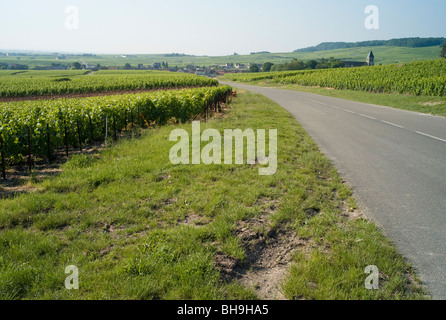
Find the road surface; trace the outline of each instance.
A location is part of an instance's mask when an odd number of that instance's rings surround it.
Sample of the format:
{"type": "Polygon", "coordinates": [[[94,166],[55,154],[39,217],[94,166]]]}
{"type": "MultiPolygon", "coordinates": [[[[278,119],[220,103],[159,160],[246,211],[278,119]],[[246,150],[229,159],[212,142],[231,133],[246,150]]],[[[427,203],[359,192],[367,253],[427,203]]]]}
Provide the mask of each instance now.
{"type": "Polygon", "coordinates": [[[312,137],[326,155],[331,159],[341,175],[353,188],[355,197],[366,216],[378,225],[394,243],[399,251],[412,263],[421,279],[434,299],[446,299],[446,118],[323,96],[300,92],[232,83],[221,82],[240,88],[260,93],[278,103],[295,117],[312,137]]]}

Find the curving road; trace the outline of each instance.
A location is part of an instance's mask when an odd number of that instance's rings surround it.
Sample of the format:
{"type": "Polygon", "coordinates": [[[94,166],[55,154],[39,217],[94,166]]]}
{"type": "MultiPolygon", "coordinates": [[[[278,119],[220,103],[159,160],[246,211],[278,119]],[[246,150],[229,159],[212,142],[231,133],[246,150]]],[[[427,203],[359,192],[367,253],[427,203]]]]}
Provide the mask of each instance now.
{"type": "Polygon", "coordinates": [[[225,82],[220,82],[236,87],[260,93],[278,103],[296,118],[316,142],[324,153],[331,159],[340,173],[352,186],[357,200],[367,217],[376,223],[395,244],[398,249],[412,264],[434,299],[446,299],[446,118],[323,96],[300,92],[225,82]]]}

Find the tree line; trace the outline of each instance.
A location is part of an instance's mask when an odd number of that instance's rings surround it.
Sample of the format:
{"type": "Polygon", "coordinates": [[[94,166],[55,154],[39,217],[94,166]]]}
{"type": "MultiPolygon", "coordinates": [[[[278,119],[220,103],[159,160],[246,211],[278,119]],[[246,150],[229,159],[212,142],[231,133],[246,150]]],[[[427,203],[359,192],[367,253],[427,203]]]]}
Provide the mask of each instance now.
{"type": "Polygon", "coordinates": [[[328,42],[320,43],[319,45],[311,47],[296,50],[293,52],[310,52],[330,50],[337,49],[342,49],[360,47],[387,46],[407,47],[412,48],[438,46],[442,45],[446,43],[446,38],[442,37],[436,38],[422,38],[417,37],[413,38],[405,38],[386,40],[379,40],[356,42],[349,43],[345,42],[328,42]]]}
{"type": "Polygon", "coordinates": [[[295,59],[294,58],[291,62],[287,62],[283,64],[276,64],[269,62],[264,63],[261,68],[256,64],[251,64],[249,71],[252,72],[257,72],[264,71],[262,72],[279,71],[304,70],[309,69],[318,69],[341,68],[346,65],[341,61],[332,57],[329,59],[312,60],[302,61],[295,59]]]}

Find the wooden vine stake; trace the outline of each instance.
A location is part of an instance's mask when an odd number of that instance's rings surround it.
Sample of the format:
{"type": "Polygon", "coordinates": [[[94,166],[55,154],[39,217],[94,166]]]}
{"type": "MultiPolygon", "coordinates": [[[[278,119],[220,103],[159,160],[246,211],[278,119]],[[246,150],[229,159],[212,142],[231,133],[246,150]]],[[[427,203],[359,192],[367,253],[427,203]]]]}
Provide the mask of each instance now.
{"type": "Polygon", "coordinates": [[[89,119],[90,134],[90,138],[92,143],[94,142],[94,135],[93,131],[92,120],[90,115],[88,115],[89,119]]]}
{"type": "Polygon", "coordinates": [[[0,133],[0,140],[1,156],[2,174],[3,181],[4,180],[6,180],[6,166],[5,161],[4,146],[4,142],[2,133],[0,133]]]}
{"type": "Polygon", "coordinates": [[[64,127],[65,137],[65,141],[66,155],[68,159],[69,153],[68,140],[68,136],[66,122],[64,118],[64,127]]]}
{"type": "Polygon", "coordinates": [[[131,120],[130,118],[131,126],[131,137],[132,139],[135,134],[134,118],[133,113],[133,109],[130,110],[130,114],[131,120]]]}
{"type": "Polygon", "coordinates": [[[117,139],[116,123],[116,119],[114,115],[113,118],[113,140],[116,141],[117,139]]]}
{"type": "Polygon", "coordinates": [[[31,147],[31,130],[29,126],[28,129],[28,138],[27,136],[28,142],[28,170],[30,174],[32,170],[31,147]]]}
{"type": "Polygon", "coordinates": [[[81,153],[83,152],[82,145],[81,133],[79,123],[78,119],[77,121],[76,125],[77,123],[78,139],[80,151],[81,153]]]}
{"type": "Polygon", "coordinates": [[[108,134],[108,119],[109,118],[105,117],[105,143],[107,146],[108,134]]]}
{"type": "Polygon", "coordinates": [[[47,151],[48,163],[51,163],[51,146],[50,133],[49,126],[47,123],[47,151]]]}
{"type": "Polygon", "coordinates": [[[127,110],[125,110],[124,123],[124,128],[126,134],[127,132],[127,127],[128,123],[127,118],[127,110]]]}

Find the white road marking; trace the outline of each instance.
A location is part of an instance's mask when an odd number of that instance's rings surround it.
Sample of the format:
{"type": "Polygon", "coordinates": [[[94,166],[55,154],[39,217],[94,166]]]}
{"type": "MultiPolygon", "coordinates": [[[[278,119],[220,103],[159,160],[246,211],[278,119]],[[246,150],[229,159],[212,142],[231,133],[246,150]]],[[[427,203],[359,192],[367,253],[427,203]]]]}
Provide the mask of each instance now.
{"type": "Polygon", "coordinates": [[[421,135],[429,137],[443,142],[446,142],[446,140],[430,135],[422,132],[417,131],[415,132],[421,135]]]}
{"type": "MultiPolygon", "coordinates": [[[[363,114],[358,114],[361,116],[372,120],[376,120],[389,125],[397,127],[403,129],[405,129],[405,127],[394,123],[382,120],[377,120],[376,118],[363,114]]],[[[331,106],[323,103],[317,102],[319,101],[309,100],[315,103],[329,107],[347,112],[353,114],[357,114],[357,113],[347,109],[340,108],[335,106],[331,106]]],[[[430,135],[422,132],[416,131],[418,134],[432,138],[446,143],[446,140],[441,138],[430,135]]]]}
{"type": "Polygon", "coordinates": [[[362,114],[359,115],[373,120],[376,120],[376,118],[362,114]]]}
{"type": "Polygon", "coordinates": [[[394,124],[394,123],[382,120],[381,122],[391,125],[396,127],[403,128],[404,128],[404,127],[397,124],[394,124]]]}
{"type": "Polygon", "coordinates": [[[330,106],[324,103],[311,100],[311,101],[320,105],[330,107],[330,106]]]}

